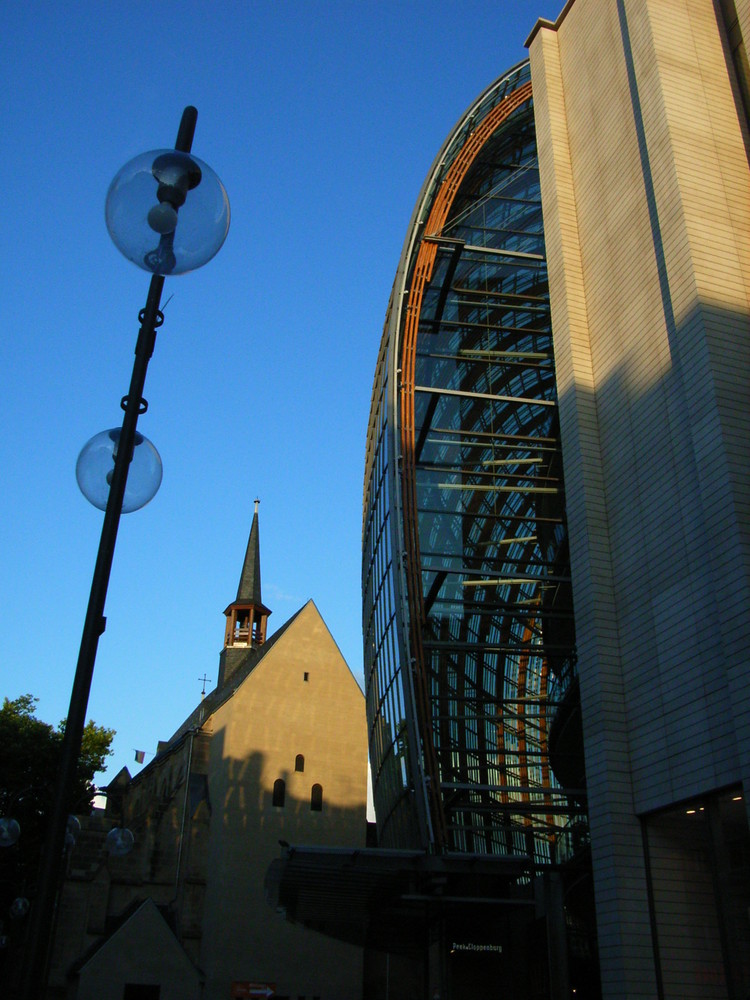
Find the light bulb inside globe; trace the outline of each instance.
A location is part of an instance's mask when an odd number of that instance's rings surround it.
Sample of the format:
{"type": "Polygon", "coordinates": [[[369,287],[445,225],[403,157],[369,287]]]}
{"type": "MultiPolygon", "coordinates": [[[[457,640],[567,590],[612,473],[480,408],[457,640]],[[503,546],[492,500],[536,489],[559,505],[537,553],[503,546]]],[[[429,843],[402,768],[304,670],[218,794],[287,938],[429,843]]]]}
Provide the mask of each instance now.
{"type": "Polygon", "coordinates": [[[164,202],[152,207],[147,216],[147,220],[150,227],[157,233],[161,235],[166,235],[174,232],[177,225],[178,217],[177,211],[169,202],[164,202]]]}
{"type": "MultiPolygon", "coordinates": [[[[91,504],[101,510],[106,510],[121,429],[116,428],[98,433],[86,443],[80,453],[76,465],[76,478],[82,493],[91,504]]],[[[123,514],[140,509],[153,499],[161,483],[163,472],[161,459],[155,446],[144,436],[136,431],[133,455],[129,467],[122,508],[123,514]]]]}

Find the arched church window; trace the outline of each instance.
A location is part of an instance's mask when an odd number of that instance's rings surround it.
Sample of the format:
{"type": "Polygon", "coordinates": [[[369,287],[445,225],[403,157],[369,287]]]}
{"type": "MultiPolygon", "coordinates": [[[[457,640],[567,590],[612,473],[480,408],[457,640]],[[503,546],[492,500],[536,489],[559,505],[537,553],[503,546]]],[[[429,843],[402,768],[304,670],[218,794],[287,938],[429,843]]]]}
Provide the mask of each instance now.
{"type": "Polygon", "coordinates": [[[278,779],[274,782],[273,791],[273,796],[272,803],[274,807],[283,807],[285,802],[285,781],[282,779],[278,779]]]}
{"type": "Polygon", "coordinates": [[[295,760],[295,772],[304,772],[304,756],[301,754],[297,754],[295,760]]]}
{"type": "Polygon", "coordinates": [[[323,793],[322,786],[316,783],[312,786],[311,793],[311,802],[310,807],[311,811],[322,811],[322,799],[323,793]]]}

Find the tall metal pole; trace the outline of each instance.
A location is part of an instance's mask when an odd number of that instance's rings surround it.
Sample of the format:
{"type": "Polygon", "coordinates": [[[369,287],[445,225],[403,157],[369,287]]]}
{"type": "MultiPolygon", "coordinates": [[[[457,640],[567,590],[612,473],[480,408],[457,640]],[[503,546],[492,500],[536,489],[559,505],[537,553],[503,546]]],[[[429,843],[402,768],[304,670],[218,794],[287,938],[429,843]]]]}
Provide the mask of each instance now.
{"type": "MultiPolygon", "coordinates": [[[[62,746],[62,755],[37,880],[37,890],[31,907],[29,936],[23,959],[20,996],[25,1000],[43,1000],[47,985],[56,899],[63,875],[65,832],[80,751],[99,638],[106,628],[105,603],[129,469],[133,454],[138,416],[146,407],[143,395],[148,365],[154,349],[157,329],[164,320],[159,308],[165,276],[154,274],[151,280],[146,305],[139,315],[141,324],[135,350],[135,360],[128,394],[121,402],[124,415],[94,571],[62,746]]],[[[197,109],[188,106],[183,113],[175,147],[179,151],[190,152],[197,118],[197,109]]]]}

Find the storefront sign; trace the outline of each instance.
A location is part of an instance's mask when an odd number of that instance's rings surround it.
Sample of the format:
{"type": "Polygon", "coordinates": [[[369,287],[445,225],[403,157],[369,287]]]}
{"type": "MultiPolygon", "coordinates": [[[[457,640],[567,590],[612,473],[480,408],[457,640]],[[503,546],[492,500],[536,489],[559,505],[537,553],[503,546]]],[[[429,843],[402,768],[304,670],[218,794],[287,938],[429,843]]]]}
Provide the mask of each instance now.
{"type": "Polygon", "coordinates": [[[463,943],[453,942],[451,946],[451,954],[456,953],[464,953],[468,952],[475,953],[502,953],[502,945],[489,943],[479,943],[467,942],[463,943]]]}

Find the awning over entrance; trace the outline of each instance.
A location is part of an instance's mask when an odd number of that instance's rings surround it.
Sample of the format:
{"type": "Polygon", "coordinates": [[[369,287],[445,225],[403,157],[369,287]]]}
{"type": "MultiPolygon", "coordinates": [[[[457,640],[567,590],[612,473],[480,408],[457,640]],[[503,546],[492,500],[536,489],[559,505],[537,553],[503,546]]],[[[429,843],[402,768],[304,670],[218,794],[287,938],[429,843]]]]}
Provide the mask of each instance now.
{"type": "Polygon", "coordinates": [[[266,900],[290,921],[344,941],[396,953],[413,953],[424,949],[434,918],[455,915],[470,906],[473,914],[479,915],[483,907],[524,908],[534,903],[531,863],[526,856],[495,856],[449,853],[434,856],[423,852],[374,848],[357,850],[283,845],[282,856],[271,864],[265,877],[266,900]]]}

